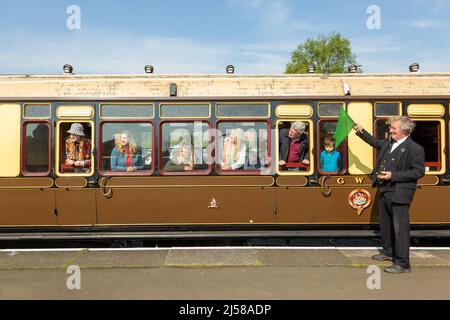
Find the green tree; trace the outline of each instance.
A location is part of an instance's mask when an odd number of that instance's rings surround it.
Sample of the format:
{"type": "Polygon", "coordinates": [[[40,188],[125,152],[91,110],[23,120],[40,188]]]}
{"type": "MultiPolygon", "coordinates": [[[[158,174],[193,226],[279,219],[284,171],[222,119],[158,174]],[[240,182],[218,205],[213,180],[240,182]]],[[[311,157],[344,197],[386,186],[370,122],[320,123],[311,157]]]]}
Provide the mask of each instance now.
{"type": "Polygon", "coordinates": [[[288,74],[307,73],[309,64],[314,64],[316,73],[342,73],[347,72],[347,66],[351,64],[357,64],[356,57],[352,52],[350,42],[348,39],[344,38],[338,33],[332,32],[326,37],[320,34],[317,39],[308,39],[297,47],[298,48],[291,53],[291,61],[287,64],[285,73],[288,74]]]}

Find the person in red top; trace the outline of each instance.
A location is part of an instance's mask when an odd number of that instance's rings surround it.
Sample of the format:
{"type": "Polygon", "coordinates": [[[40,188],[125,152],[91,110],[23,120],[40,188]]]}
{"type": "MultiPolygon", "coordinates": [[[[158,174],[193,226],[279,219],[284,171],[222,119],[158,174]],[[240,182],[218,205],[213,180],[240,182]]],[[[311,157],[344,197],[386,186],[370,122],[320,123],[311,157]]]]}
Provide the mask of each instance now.
{"type": "MultiPolygon", "coordinates": [[[[290,130],[284,129],[280,131],[279,150],[279,165],[283,167],[287,164],[302,164],[309,167],[309,150],[308,137],[306,133],[306,122],[298,121],[291,124],[290,130]]],[[[291,171],[297,171],[301,169],[298,167],[294,167],[292,168],[287,169],[291,171]]]]}
{"type": "Polygon", "coordinates": [[[138,149],[133,137],[129,131],[125,131],[120,134],[120,138],[115,148],[112,150],[110,159],[111,169],[113,171],[134,172],[140,170],[144,168],[142,161],[142,157],[141,152],[138,152],[138,149]]]}

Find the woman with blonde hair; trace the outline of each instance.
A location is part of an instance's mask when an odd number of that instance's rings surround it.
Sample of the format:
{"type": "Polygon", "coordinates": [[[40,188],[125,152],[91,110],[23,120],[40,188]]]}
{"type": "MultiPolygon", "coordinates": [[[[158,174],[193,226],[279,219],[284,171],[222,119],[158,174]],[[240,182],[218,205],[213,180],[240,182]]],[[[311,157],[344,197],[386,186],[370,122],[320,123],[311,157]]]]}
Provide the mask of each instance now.
{"type": "Polygon", "coordinates": [[[221,170],[234,170],[243,168],[246,160],[246,148],[244,131],[240,128],[236,128],[231,130],[229,137],[225,137],[223,145],[222,154],[221,170]]]}
{"type": "Polygon", "coordinates": [[[141,153],[139,154],[137,146],[131,133],[127,131],[123,131],[118,138],[116,147],[112,150],[110,159],[111,167],[111,171],[134,172],[143,168],[142,159],[141,153]]]}
{"type": "Polygon", "coordinates": [[[164,167],[164,171],[169,172],[175,172],[192,171],[194,167],[193,162],[193,154],[191,145],[187,144],[181,144],[179,149],[175,156],[170,159],[164,167]]]}

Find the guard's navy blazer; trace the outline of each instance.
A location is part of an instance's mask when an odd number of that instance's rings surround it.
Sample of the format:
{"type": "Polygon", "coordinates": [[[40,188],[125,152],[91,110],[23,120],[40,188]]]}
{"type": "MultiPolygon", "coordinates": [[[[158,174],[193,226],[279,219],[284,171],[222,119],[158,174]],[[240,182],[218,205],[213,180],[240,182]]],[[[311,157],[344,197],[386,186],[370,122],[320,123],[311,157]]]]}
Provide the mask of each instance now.
{"type": "MultiPolygon", "coordinates": [[[[279,144],[279,160],[283,160],[287,163],[290,146],[289,129],[280,129],[279,144]]],[[[303,133],[300,137],[299,144],[300,142],[299,159],[299,163],[306,159],[309,160],[309,150],[308,137],[306,133],[303,133]]]]}
{"type": "MultiPolygon", "coordinates": [[[[392,172],[391,182],[394,186],[395,189],[392,201],[401,204],[411,204],[417,185],[417,180],[423,177],[425,173],[425,169],[424,165],[425,159],[425,153],[423,147],[416,143],[408,136],[405,141],[396,148],[400,148],[400,152],[396,161],[396,168],[392,172]]],[[[356,132],[357,135],[373,147],[379,150],[376,162],[376,168],[378,168],[387,151],[390,152],[391,146],[390,140],[379,140],[370,135],[367,131],[363,130],[362,133],[356,132]]],[[[373,185],[377,187],[377,178],[375,173],[372,179],[373,185]]]]}

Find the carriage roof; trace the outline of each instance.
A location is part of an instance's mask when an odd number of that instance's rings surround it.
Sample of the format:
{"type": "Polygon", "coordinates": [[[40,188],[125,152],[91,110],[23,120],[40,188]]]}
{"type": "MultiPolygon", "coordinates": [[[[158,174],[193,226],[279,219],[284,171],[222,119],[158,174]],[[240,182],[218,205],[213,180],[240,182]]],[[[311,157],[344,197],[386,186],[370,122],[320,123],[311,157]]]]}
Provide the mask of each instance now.
{"type": "Polygon", "coordinates": [[[143,75],[9,75],[0,75],[0,96],[1,100],[10,99],[92,99],[96,100],[105,99],[165,99],[170,98],[169,90],[170,84],[177,84],[177,99],[238,98],[246,98],[251,99],[283,97],[290,98],[339,98],[344,99],[343,84],[348,84],[351,90],[351,98],[386,97],[398,98],[403,97],[450,97],[450,73],[406,73],[404,74],[314,74],[292,75],[244,75],[210,74],[180,75],[176,74],[164,75],[147,74],[143,75]]]}

